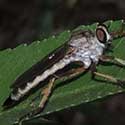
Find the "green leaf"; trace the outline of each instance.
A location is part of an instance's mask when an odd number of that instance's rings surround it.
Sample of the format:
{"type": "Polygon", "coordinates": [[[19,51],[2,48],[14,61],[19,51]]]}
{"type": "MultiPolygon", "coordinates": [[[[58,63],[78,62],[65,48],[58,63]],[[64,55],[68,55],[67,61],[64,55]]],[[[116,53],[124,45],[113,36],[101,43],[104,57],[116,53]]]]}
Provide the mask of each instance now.
{"type": "MultiPolygon", "coordinates": [[[[40,90],[32,95],[27,99],[15,107],[7,111],[2,111],[2,105],[3,103],[9,95],[10,91],[11,91],[9,87],[14,81],[17,77],[21,75],[24,71],[28,70],[31,66],[40,60],[45,56],[56,48],[63,44],[65,42],[70,38],[71,33],[67,31],[66,31],[55,37],[54,36],[49,38],[42,41],[36,41],[30,45],[21,45],[14,49],[8,49],[0,52],[0,67],[1,65],[0,72],[0,96],[1,94],[0,101],[0,121],[2,125],[11,125],[16,121],[23,115],[28,112],[29,112],[33,109],[32,108],[29,104],[32,98],[38,95],[38,94],[40,90]]],[[[80,104],[100,99],[109,95],[111,95],[125,91],[123,89],[117,86],[110,84],[108,84],[108,82],[103,83],[95,81],[91,79],[91,75],[92,74],[88,73],[84,75],[64,85],[63,85],[61,81],[58,81],[53,93],[48,102],[43,112],[41,112],[40,116],[46,115],[47,114],[74,106],[76,106],[80,104]]],[[[112,75],[119,78],[124,78],[125,73],[125,69],[113,65],[109,66],[99,65],[98,68],[99,71],[108,74],[112,75]]],[[[120,58],[125,59],[125,54],[124,56],[125,51],[124,46],[125,48],[125,39],[123,38],[118,38],[120,39],[113,40],[113,47],[114,45],[113,53],[108,53],[115,55],[120,58]]],[[[105,24],[110,25],[109,30],[110,31],[116,31],[120,29],[122,22],[123,21],[115,21],[113,22],[109,21],[105,24]]],[[[94,30],[97,24],[94,24],[90,26],[81,26],[75,29],[75,30],[84,29],[89,29],[94,30]]],[[[36,108],[40,100],[39,99],[35,102],[35,103],[36,108]]]]}

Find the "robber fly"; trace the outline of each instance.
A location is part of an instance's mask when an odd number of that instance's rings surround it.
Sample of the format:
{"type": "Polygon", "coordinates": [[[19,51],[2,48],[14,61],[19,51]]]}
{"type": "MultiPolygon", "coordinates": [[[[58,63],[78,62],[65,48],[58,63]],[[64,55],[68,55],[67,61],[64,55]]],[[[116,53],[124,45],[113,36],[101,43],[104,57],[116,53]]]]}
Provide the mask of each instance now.
{"type": "Polygon", "coordinates": [[[109,32],[107,27],[103,24],[98,24],[95,30],[96,31],[86,30],[82,30],[76,31],[71,33],[71,36],[69,40],[63,45],[51,53],[43,59],[36,64],[32,66],[29,70],[25,72],[20,76],[19,76],[11,87],[12,91],[9,96],[6,100],[3,105],[3,108],[6,109],[10,108],[16,105],[35,88],[41,85],[41,89],[44,85],[44,89],[42,89],[42,96],[43,95],[38,107],[34,110],[19,119],[22,121],[25,119],[29,119],[34,116],[40,113],[43,109],[53,89],[54,84],[56,80],[61,79],[66,77],[68,78],[72,78],[84,72],[91,71],[92,75],[101,77],[105,79],[118,85],[123,86],[125,82],[124,80],[121,80],[107,74],[104,74],[100,72],[97,72],[96,66],[100,61],[108,63],[109,62],[123,66],[125,66],[125,60],[123,60],[114,56],[109,56],[105,54],[105,51],[111,46],[112,42],[113,39],[118,37],[121,36],[125,36],[125,32],[121,30],[117,32],[109,32]],[[67,67],[71,64],[73,64],[77,65],[77,67],[69,68],[67,67]]]}

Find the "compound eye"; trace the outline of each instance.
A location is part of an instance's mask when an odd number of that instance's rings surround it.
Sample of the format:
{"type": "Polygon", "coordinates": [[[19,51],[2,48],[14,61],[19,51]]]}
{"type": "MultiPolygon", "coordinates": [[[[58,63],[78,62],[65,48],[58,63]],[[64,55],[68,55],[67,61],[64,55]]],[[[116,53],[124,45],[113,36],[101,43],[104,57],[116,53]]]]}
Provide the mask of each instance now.
{"type": "Polygon", "coordinates": [[[97,28],[96,30],[96,34],[97,38],[101,43],[105,43],[107,40],[107,35],[104,29],[102,28],[97,28]]]}

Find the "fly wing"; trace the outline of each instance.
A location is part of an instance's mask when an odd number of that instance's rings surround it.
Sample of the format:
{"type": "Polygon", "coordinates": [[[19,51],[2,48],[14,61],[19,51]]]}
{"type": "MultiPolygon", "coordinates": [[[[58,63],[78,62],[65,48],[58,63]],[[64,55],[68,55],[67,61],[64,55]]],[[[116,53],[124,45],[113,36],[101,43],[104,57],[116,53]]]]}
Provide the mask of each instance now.
{"type": "MultiPolygon", "coordinates": [[[[4,110],[12,107],[16,105],[21,102],[22,98],[23,99],[22,97],[16,100],[14,99],[12,99],[12,95],[18,95],[19,93],[18,94],[18,89],[22,90],[26,88],[24,87],[27,87],[27,83],[29,83],[33,81],[36,77],[40,75],[45,71],[51,67],[60,60],[67,54],[71,52],[72,49],[71,49],[70,45],[66,44],[64,44],[64,45],[60,47],[41,60],[36,64],[31,67],[30,69],[25,72],[20,76],[19,76],[15,82],[11,85],[12,91],[10,95],[5,101],[3,104],[3,108],[4,110]]],[[[48,76],[45,80],[40,83],[40,86],[42,86],[46,84],[49,78],[48,76]]],[[[26,92],[25,95],[27,94],[26,92]]],[[[30,90],[29,91],[30,93],[30,90]]]]}
{"type": "Polygon", "coordinates": [[[71,47],[67,44],[64,44],[64,45],[60,47],[41,60],[36,64],[31,67],[30,69],[25,72],[20,76],[17,79],[11,86],[11,88],[15,89],[18,88],[25,88],[26,84],[26,83],[30,82],[37,76],[41,74],[47,69],[48,69],[60,60],[69,52],[70,52],[71,47]]]}
{"type": "Polygon", "coordinates": [[[48,55],[37,63],[38,64],[33,65],[30,69],[25,72],[20,76],[17,79],[11,86],[11,88],[15,89],[18,88],[25,88],[26,84],[29,82],[33,81],[33,79],[40,75],[45,71],[51,67],[60,60],[67,54],[72,53],[73,49],[74,50],[72,46],[71,47],[70,42],[78,39],[79,38],[84,37],[86,36],[85,32],[86,33],[85,31],[78,31],[80,32],[76,31],[78,32],[73,32],[68,42],[67,42],[60,47],[55,50],[48,55]]]}

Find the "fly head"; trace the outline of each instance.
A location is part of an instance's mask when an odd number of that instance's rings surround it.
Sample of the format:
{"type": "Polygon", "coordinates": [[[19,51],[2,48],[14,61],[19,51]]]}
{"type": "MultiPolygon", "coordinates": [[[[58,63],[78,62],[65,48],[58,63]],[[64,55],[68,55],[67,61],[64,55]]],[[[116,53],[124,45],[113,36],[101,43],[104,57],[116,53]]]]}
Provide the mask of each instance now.
{"type": "Polygon", "coordinates": [[[96,36],[99,42],[105,45],[105,48],[110,50],[112,46],[111,47],[112,41],[112,37],[109,32],[107,27],[105,27],[107,26],[103,24],[99,24],[96,29],[96,36]]]}

